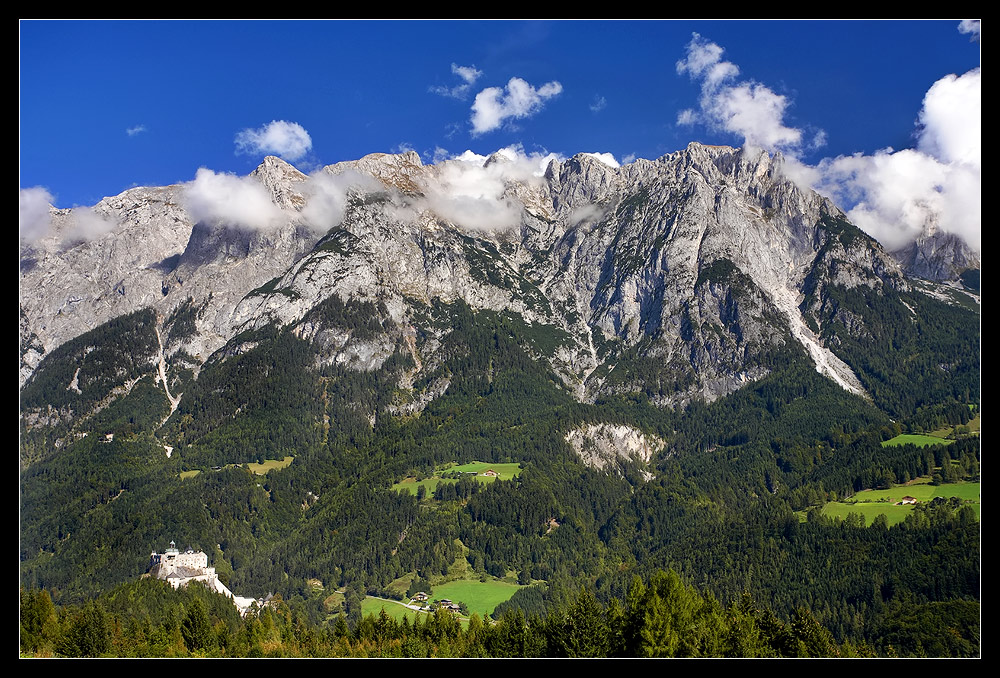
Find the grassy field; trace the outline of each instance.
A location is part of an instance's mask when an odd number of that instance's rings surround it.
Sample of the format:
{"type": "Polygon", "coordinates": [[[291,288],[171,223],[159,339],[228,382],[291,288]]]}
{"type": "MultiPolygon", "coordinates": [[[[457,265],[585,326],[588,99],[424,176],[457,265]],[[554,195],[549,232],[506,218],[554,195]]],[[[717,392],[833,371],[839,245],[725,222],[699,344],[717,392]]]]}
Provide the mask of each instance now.
{"type": "Polygon", "coordinates": [[[949,484],[936,487],[935,492],[933,496],[950,497],[954,496],[966,500],[970,500],[981,504],[981,492],[980,483],[970,483],[949,484]]]}
{"type": "Polygon", "coordinates": [[[931,485],[927,479],[919,479],[911,484],[898,486],[885,490],[867,490],[859,492],[847,502],[828,502],[822,509],[823,515],[834,518],[844,518],[851,512],[862,514],[869,526],[879,514],[886,514],[890,526],[902,522],[913,509],[913,505],[897,506],[893,503],[905,496],[911,496],[922,502],[938,497],[958,497],[964,500],[972,501],[978,518],[980,514],[980,483],[967,482],[947,484],[936,486],[931,485]]]}
{"type": "MultiPolygon", "coordinates": [[[[499,474],[497,478],[501,480],[509,480],[517,476],[521,473],[520,463],[496,463],[472,462],[466,464],[450,467],[447,471],[460,472],[472,472],[481,473],[487,470],[493,470],[499,474]]],[[[491,482],[496,478],[477,475],[477,479],[483,482],[491,482]]]]}
{"type": "MultiPolygon", "coordinates": [[[[432,600],[449,599],[455,602],[465,602],[470,614],[476,613],[483,617],[489,614],[501,603],[509,599],[521,586],[496,580],[484,582],[465,580],[458,580],[433,587],[432,600]]],[[[374,614],[377,618],[383,608],[390,617],[401,621],[405,615],[412,622],[416,616],[426,614],[409,608],[396,601],[366,596],[362,603],[362,615],[374,614]]],[[[468,623],[466,618],[462,618],[463,626],[468,623]]]]}
{"type": "MultiPolygon", "coordinates": [[[[262,463],[248,463],[245,465],[248,470],[257,475],[265,475],[272,470],[285,468],[291,464],[294,458],[293,456],[287,456],[282,460],[266,460],[262,463]]],[[[183,471],[179,474],[182,480],[194,477],[200,473],[200,470],[196,470],[183,471]]],[[[223,468],[231,468],[241,466],[238,464],[228,464],[223,468]]]]}
{"type": "Polygon", "coordinates": [[[490,580],[483,582],[476,580],[458,580],[434,586],[431,598],[435,600],[449,599],[455,602],[464,602],[468,607],[470,614],[475,612],[482,616],[491,614],[497,605],[509,599],[522,586],[497,580],[490,580]]]}
{"type": "Polygon", "coordinates": [[[887,490],[866,490],[856,493],[847,503],[890,501],[898,501],[904,496],[911,496],[921,501],[926,501],[936,497],[949,497],[956,496],[966,500],[973,500],[978,501],[980,497],[980,483],[969,482],[945,484],[937,486],[931,485],[929,480],[924,477],[910,484],[896,486],[887,490]]]}
{"type": "Polygon", "coordinates": [[[293,456],[287,456],[282,460],[266,460],[262,463],[247,463],[246,466],[250,471],[258,475],[265,475],[272,470],[285,468],[291,464],[294,458],[293,456]]]}
{"type": "Polygon", "coordinates": [[[366,596],[362,602],[362,614],[365,616],[372,614],[378,617],[381,610],[384,608],[387,614],[398,621],[402,620],[405,615],[412,622],[416,616],[426,614],[408,608],[401,603],[394,601],[366,596]]]}
{"type": "Polygon", "coordinates": [[[416,494],[420,486],[425,486],[428,495],[432,495],[440,483],[453,483],[458,481],[451,479],[445,479],[440,477],[442,473],[453,472],[459,472],[468,473],[475,472],[479,474],[487,470],[494,470],[499,476],[485,476],[479,475],[475,476],[477,481],[485,483],[493,482],[498,479],[503,480],[509,480],[517,476],[521,473],[520,463],[499,463],[471,462],[463,465],[449,464],[437,469],[432,477],[421,480],[411,477],[405,479],[393,485],[392,489],[396,491],[406,490],[411,494],[416,494]]]}
{"type": "Polygon", "coordinates": [[[954,441],[933,436],[918,434],[901,434],[881,443],[883,447],[911,444],[921,447],[937,445],[947,445],[954,441]]]}
{"type": "MultiPolygon", "coordinates": [[[[946,426],[939,429],[922,434],[902,434],[882,443],[882,447],[910,444],[922,447],[935,445],[948,444],[955,441],[948,438],[956,433],[959,427],[946,426]]],[[[981,414],[977,415],[962,428],[961,433],[979,435],[981,422],[981,414]]]]}
{"type": "Polygon", "coordinates": [[[829,502],[822,508],[822,514],[827,517],[838,519],[844,519],[851,513],[858,513],[864,516],[866,526],[870,526],[878,515],[886,515],[889,526],[903,522],[908,514],[912,511],[912,506],[898,506],[887,503],[870,503],[848,504],[837,502],[829,502]]]}
{"type": "Polygon", "coordinates": [[[453,480],[443,480],[440,478],[429,478],[418,481],[414,478],[407,478],[402,481],[393,485],[392,489],[396,491],[405,490],[414,495],[417,494],[418,489],[421,485],[425,487],[428,495],[434,494],[433,493],[441,482],[458,482],[453,480]]]}
{"type": "MultiPolygon", "coordinates": [[[[429,582],[431,587],[427,592],[431,597],[431,601],[449,599],[456,603],[465,602],[470,614],[477,613],[482,617],[493,612],[496,606],[507,600],[519,589],[523,587],[515,583],[516,573],[510,572],[506,580],[501,580],[490,577],[482,583],[467,560],[468,550],[456,539],[456,544],[462,548],[449,569],[448,578],[437,576],[431,577],[429,582]]],[[[391,583],[389,588],[403,592],[409,587],[416,573],[408,573],[391,583]]],[[[366,615],[371,605],[376,614],[381,606],[375,604],[374,599],[366,599],[363,609],[366,615]]],[[[406,613],[406,608],[395,604],[396,610],[389,610],[390,601],[386,603],[386,612],[394,615],[406,613]]]]}

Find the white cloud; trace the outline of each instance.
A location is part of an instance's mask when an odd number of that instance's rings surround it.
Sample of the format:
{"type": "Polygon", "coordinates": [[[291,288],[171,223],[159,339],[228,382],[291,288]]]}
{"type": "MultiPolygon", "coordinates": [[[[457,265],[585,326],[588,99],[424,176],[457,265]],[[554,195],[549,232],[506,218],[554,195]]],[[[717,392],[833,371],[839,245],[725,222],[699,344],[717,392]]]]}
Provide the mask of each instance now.
{"type": "Polygon", "coordinates": [[[473,85],[483,72],[475,68],[475,66],[459,66],[452,62],[451,67],[452,73],[457,75],[469,85],[473,85]]]}
{"type": "Polygon", "coordinates": [[[525,153],[520,145],[503,148],[487,157],[468,150],[436,165],[436,171],[423,188],[425,197],[420,207],[429,210],[462,227],[472,230],[496,230],[515,227],[521,223],[523,205],[509,188],[514,182],[540,185],[546,168],[551,160],[563,158],[553,153],[525,153]]]}
{"type": "Polygon", "coordinates": [[[981,20],[977,19],[965,19],[960,22],[958,29],[962,33],[972,35],[972,40],[980,40],[981,20]]]}
{"type": "Polygon", "coordinates": [[[605,108],[607,104],[606,98],[602,96],[595,96],[593,103],[589,107],[591,111],[595,113],[599,112],[605,108]]]}
{"type": "Polygon", "coordinates": [[[869,156],[859,154],[824,160],[816,169],[819,176],[811,183],[849,208],[848,215],[851,220],[891,249],[902,247],[930,228],[958,234],[974,249],[981,252],[981,72],[976,69],[961,76],[949,75],[937,81],[927,92],[919,118],[918,149],[885,149],[869,156]]]}
{"type": "MultiPolygon", "coordinates": [[[[533,189],[543,185],[545,172],[552,160],[565,161],[565,156],[548,152],[526,152],[520,143],[499,149],[487,157],[469,150],[434,164],[434,171],[422,186],[423,198],[416,205],[419,209],[431,211],[441,217],[467,230],[488,230],[493,231],[518,227],[522,221],[524,206],[521,199],[533,189]]],[[[619,167],[619,163],[611,153],[583,153],[610,167],[619,167]]]]}
{"type": "Polygon", "coordinates": [[[197,222],[233,225],[246,228],[261,229],[272,227],[280,223],[284,214],[272,201],[268,192],[258,181],[250,177],[240,177],[230,174],[216,173],[206,168],[201,168],[197,171],[195,180],[185,185],[184,192],[184,204],[190,216],[197,222]]]}
{"type": "Polygon", "coordinates": [[[144,124],[140,124],[126,129],[126,134],[131,137],[141,133],[147,131],[147,129],[144,124]]]}
{"type": "Polygon", "coordinates": [[[459,77],[464,83],[450,88],[446,86],[435,86],[430,88],[431,92],[440,95],[458,99],[465,99],[478,78],[482,76],[482,72],[473,66],[461,66],[451,63],[451,72],[459,77]]]}
{"type": "Polygon", "coordinates": [[[50,206],[53,202],[53,196],[44,187],[33,187],[19,190],[19,235],[21,240],[29,243],[34,242],[48,234],[50,223],[50,206]]]}
{"type": "Polygon", "coordinates": [[[853,222],[891,249],[896,249],[913,240],[931,223],[937,224],[943,207],[943,187],[947,180],[948,167],[933,158],[918,151],[908,149],[897,152],[887,149],[870,156],[861,155],[843,156],[820,164],[823,180],[835,182],[841,197],[855,206],[847,214],[853,222]]]}
{"type": "Polygon", "coordinates": [[[439,146],[436,146],[432,154],[431,159],[431,164],[436,164],[445,160],[449,158],[452,155],[447,150],[439,146]]]}
{"type": "Polygon", "coordinates": [[[676,67],[679,74],[688,73],[693,80],[701,80],[700,115],[689,109],[680,112],[677,119],[678,125],[689,125],[701,119],[714,128],[724,130],[742,137],[745,145],[773,150],[789,151],[798,148],[802,142],[802,131],[785,125],[784,117],[788,104],[786,97],[778,94],[762,84],[750,81],[735,82],[740,72],[737,66],[722,59],[723,48],[694,33],[691,41],[688,45],[686,58],[677,62],[676,67]]]}
{"type": "MultiPolygon", "coordinates": [[[[52,230],[52,222],[50,208],[54,197],[42,186],[19,190],[19,236],[22,241],[32,243],[49,235],[52,230]]],[[[96,212],[92,208],[80,206],[70,210],[68,219],[64,217],[60,219],[57,233],[61,233],[63,245],[69,245],[98,238],[112,231],[117,226],[116,222],[96,212]]]]}
{"type": "Polygon", "coordinates": [[[767,149],[795,148],[801,144],[802,132],[797,129],[787,127],[782,122],[787,104],[786,97],[777,94],[764,85],[753,83],[743,83],[737,86],[723,88],[713,96],[706,112],[721,124],[726,130],[742,136],[746,144],[767,149]]]}
{"type": "Polygon", "coordinates": [[[637,155],[634,153],[630,153],[623,156],[622,163],[626,165],[633,163],[637,159],[637,155]]]}
{"type": "Polygon", "coordinates": [[[505,158],[509,162],[498,165],[498,170],[507,181],[520,181],[531,183],[540,181],[552,160],[564,161],[566,156],[550,152],[535,152],[529,153],[525,151],[522,145],[519,143],[499,149],[496,153],[505,158]]]}
{"type": "Polygon", "coordinates": [[[698,114],[692,109],[684,109],[678,113],[676,124],[680,126],[691,126],[699,121],[698,114]]]}
{"type": "Polygon", "coordinates": [[[780,170],[785,177],[791,180],[804,190],[814,189],[829,196],[829,191],[824,192],[821,187],[823,181],[823,173],[815,166],[805,164],[793,155],[783,155],[780,170]]]}
{"type": "Polygon", "coordinates": [[[481,166],[487,161],[488,156],[479,155],[468,149],[461,154],[460,154],[449,159],[472,163],[481,166]]]}
{"type": "Polygon", "coordinates": [[[350,170],[337,174],[333,174],[323,171],[311,175],[305,184],[303,191],[306,197],[306,203],[301,213],[304,220],[316,233],[324,233],[341,223],[347,205],[349,190],[359,188],[373,191],[384,190],[383,186],[372,177],[350,170]]]}
{"type": "Polygon", "coordinates": [[[71,210],[72,220],[71,230],[66,233],[64,240],[68,242],[87,241],[98,238],[112,231],[117,223],[97,213],[89,207],[76,207],[71,210]]]}
{"type": "Polygon", "coordinates": [[[607,209],[597,205],[589,204],[578,207],[571,211],[567,218],[567,225],[574,226],[582,222],[598,222],[604,215],[607,209]]]}
{"type": "Polygon", "coordinates": [[[919,149],[947,163],[960,163],[981,166],[981,70],[977,68],[961,76],[948,75],[934,83],[925,96],[919,118],[921,129],[919,136],[919,149]]]}
{"type": "Polygon", "coordinates": [[[549,82],[537,89],[524,80],[514,76],[504,88],[492,87],[482,90],[476,97],[472,108],[473,114],[471,118],[473,135],[478,135],[497,129],[508,119],[522,119],[533,115],[542,109],[545,101],[561,93],[562,85],[556,81],[549,82]]]}
{"type": "Polygon", "coordinates": [[[238,152],[252,155],[269,154],[277,155],[289,161],[294,161],[305,155],[312,147],[311,137],[305,129],[297,123],[280,120],[275,120],[258,129],[244,129],[236,135],[235,141],[238,152]]]}

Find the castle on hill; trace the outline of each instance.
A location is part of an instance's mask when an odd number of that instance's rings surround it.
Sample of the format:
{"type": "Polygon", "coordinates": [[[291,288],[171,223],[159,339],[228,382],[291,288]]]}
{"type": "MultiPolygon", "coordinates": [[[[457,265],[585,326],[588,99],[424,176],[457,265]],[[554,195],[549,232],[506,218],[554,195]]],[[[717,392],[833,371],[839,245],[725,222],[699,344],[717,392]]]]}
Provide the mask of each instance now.
{"type": "Polygon", "coordinates": [[[162,553],[152,552],[150,556],[150,568],[147,576],[167,581],[174,589],[186,586],[192,581],[202,582],[205,586],[231,599],[241,615],[245,616],[255,602],[261,608],[269,602],[271,595],[260,599],[247,598],[233,594],[219,579],[214,567],[209,567],[207,554],[202,551],[195,551],[189,547],[183,553],[177,549],[175,542],[171,541],[168,548],[162,553]]]}

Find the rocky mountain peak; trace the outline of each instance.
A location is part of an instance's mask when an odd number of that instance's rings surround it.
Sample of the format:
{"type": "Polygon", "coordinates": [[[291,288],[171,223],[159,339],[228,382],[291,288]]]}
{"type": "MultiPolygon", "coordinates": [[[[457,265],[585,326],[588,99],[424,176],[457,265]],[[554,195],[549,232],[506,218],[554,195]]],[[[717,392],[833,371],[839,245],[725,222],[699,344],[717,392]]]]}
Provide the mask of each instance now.
{"type": "Polygon", "coordinates": [[[892,252],[892,255],[909,274],[935,281],[953,281],[959,278],[965,271],[981,269],[981,254],[975,251],[959,236],[939,230],[933,230],[918,237],[913,243],[892,252]]]}
{"type": "MultiPolygon", "coordinates": [[[[771,156],[768,152],[761,149],[741,148],[707,145],[693,142],[683,151],[679,152],[681,159],[681,166],[698,171],[711,183],[731,186],[739,190],[744,190],[755,183],[758,187],[771,181],[773,164],[781,162],[779,155],[771,156]]],[[[661,159],[671,163],[677,154],[672,154],[661,159]]]]}
{"type": "Polygon", "coordinates": [[[408,194],[419,193],[426,170],[421,161],[418,152],[408,151],[400,154],[372,153],[354,161],[346,161],[327,166],[324,170],[332,174],[340,174],[349,170],[373,177],[383,184],[386,188],[408,194]]]}
{"type": "Polygon", "coordinates": [[[551,161],[544,175],[549,185],[553,198],[553,203],[557,210],[567,207],[575,209],[588,205],[598,204],[607,200],[610,194],[620,187],[619,171],[586,154],[578,154],[562,162],[555,160],[551,161]]]}
{"type": "Polygon", "coordinates": [[[491,154],[483,164],[483,167],[489,167],[493,165],[501,165],[513,163],[513,159],[505,149],[501,149],[491,154]]]}
{"type": "Polygon", "coordinates": [[[305,198],[300,191],[301,185],[308,179],[306,175],[284,160],[275,156],[266,156],[261,164],[249,175],[264,185],[271,195],[273,202],[282,209],[300,209],[305,203],[305,198]]]}

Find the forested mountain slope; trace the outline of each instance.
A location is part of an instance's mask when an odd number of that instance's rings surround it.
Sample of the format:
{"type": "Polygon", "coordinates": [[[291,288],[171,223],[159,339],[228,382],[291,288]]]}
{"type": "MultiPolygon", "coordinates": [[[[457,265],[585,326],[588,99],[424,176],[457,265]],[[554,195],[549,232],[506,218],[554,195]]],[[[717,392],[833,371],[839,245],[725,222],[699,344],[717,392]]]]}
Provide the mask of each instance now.
{"type": "Polygon", "coordinates": [[[118,225],[108,236],[77,242],[57,235],[72,230],[72,214],[55,213],[56,236],[22,248],[20,287],[21,407],[21,575],[24,583],[48,589],[57,600],[76,603],[143,574],[150,549],[171,540],[203,548],[231,587],[255,596],[277,590],[319,625],[327,618],[324,600],[341,587],[382,594],[399,579],[443,577],[460,566],[484,578],[513,576],[529,584],[507,604],[540,613],[568,605],[583,584],[603,601],[624,597],[634,577],[667,568],[728,604],[747,592],[785,618],[805,608],[840,641],[867,642],[880,653],[902,632],[895,620],[940,604],[979,606],[979,525],[967,507],[945,503],[923,506],[900,526],[861,525],[794,513],[881,483],[900,483],[949,465],[978,469],[978,437],[931,449],[880,445],[903,429],[965,424],[978,411],[980,371],[978,296],[916,281],[828,201],[785,178],[780,156],[696,144],[662,158],[612,169],[587,154],[529,169],[499,153],[471,170],[458,160],[425,167],[415,154],[371,156],[308,176],[271,157],[250,177],[266,190],[277,215],[267,229],[189,218],[185,188],[133,189],[94,208],[118,225]],[[424,496],[392,489],[402,479],[429,476],[448,462],[520,463],[518,478],[484,484],[459,480],[424,496]],[[640,456],[592,434],[598,424],[614,425],[620,439],[659,441],[640,456]],[[460,173],[471,171],[492,189],[471,197],[458,191],[460,173]],[[291,456],[291,465],[258,477],[240,465],[291,456]],[[596,469],[578,445],[610,445],[609,462],[596,469]]]}

